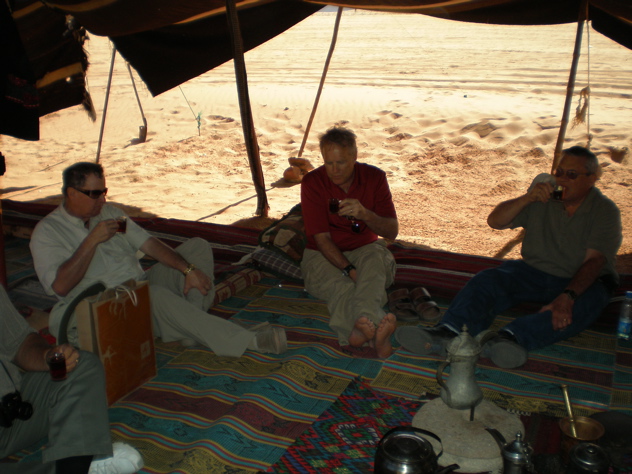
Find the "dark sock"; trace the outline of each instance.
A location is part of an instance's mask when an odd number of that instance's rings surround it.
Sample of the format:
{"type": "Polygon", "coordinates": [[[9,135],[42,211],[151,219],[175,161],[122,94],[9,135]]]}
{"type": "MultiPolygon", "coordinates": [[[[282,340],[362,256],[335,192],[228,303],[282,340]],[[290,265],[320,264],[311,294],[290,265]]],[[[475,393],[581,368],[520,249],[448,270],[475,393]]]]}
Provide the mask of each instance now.
{"type": "Polygon", "coordinates": [[[92,454],[87,456],[81,456],[71,457],[60,459],[56,461],[56,474],[87,474],[89,470],[93,458],[92,454]]]}
{"type": "Polygon", "coordinates": [[[452,338],[458,336],[459,334],[453,331],[448,327],[443,325],[440,325],[429,328],[425,329],[428,330],[432,333],[438,336],[443,337],[447,337],[452,338]]]}

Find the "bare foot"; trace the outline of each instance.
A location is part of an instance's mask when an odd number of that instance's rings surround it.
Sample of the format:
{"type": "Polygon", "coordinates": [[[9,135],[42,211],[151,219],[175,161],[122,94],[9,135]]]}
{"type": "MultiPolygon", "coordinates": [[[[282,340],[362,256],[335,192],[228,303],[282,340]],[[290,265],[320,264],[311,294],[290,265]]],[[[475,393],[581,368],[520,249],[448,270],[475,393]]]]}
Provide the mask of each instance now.
{"type": "Polygon", "coordinates": [[[375,348],[379,358],[383,359],[389,357],[393,351],[391,341],[391,337],[397,327],[396,316],[389,312],[380,322],[375,332],[375,348]]]}
{"type": "Polygon", "coordinates": [[[376,331],[374,323],[365,316],[360,316],[356,321],[353,329],[349,337],[349,344],[354,347],[359,347],[363,346],[366,342],[370,341],[375,337],[376,331]]]}

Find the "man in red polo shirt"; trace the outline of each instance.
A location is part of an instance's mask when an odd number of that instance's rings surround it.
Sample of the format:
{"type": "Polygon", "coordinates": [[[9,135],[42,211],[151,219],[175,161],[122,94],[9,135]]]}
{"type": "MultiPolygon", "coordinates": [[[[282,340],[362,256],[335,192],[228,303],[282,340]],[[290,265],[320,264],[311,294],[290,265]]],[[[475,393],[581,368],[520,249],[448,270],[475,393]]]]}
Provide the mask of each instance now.
{"type": "Polygon", "coordinates": [[[391,337],[396,327],[396,317],[382,309],[387,301],[386,289],[393,283],[396,267],[394,259],[381,237],[392,240],[397,237],[399,224],[385,173],[374,166],[357,162],[356,135],[351,131],[341,127],[333,127],[320,137],[320,149],[325,164],[303,176],[301,188],[301,204],[308,242],[301,265],[306,288],[313,296],[327,301],[330,317],[330,327],[337,333],[340,344],[360,347],[367,344],[376,349],[379,357],[386,358],[392,353],[391,337]]]}

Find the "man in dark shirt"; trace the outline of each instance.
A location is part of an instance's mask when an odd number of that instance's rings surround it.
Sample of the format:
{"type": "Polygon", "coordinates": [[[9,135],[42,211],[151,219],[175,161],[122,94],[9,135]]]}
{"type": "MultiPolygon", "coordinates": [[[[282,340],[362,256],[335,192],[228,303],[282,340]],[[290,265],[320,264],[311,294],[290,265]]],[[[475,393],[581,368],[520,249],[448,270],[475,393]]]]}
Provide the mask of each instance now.
{"type": "Polygon", "coordinates": [[[485,270],[474,276],[455,298],[439,324],[435,328],[404,327],[397,329],[396,338],[406,349],[419,354],[437,353],[444,356],[447,343],[466,325],[470,333],[477,336],[482,346],[482,357],[490,358],[500,368],[518,368],[527,361],[528,352],[569,338],[588,328],[600,315],[618,284],[618,276],[614,267],[616,256],[622,240],[620,210],[594,186],[602,171],[596,156],[586,148],[575,146],[565,150],[555,174],[544,181],[536,179],[527,192],[519,197],[502,202],[489,214],[488,223],[494,229],[523,227],[526,231],[522,247],[522,260],[510,260],[495,268],[485,270]],[[496,333],[488,330],[497,315],[524,301],[543,305],[537,312],[515,319],[496,333]],[[562,188],[561,198],[553,199],[554,186],[562,188]]]}

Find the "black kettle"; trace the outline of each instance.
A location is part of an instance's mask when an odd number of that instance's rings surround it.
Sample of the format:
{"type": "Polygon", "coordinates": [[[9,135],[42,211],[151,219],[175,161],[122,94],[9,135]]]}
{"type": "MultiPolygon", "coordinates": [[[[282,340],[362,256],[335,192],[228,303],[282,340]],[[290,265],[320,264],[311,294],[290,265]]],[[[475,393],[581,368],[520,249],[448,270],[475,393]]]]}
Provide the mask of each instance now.
{"type": "Polygon", "coordinates": [[[433,433],[419,428],[411,427],[397,427],[388,431],[379,442],[375,455],[374,474],[445,474],[459,468],[459,464],[453,464],[440,470],[438,466],[438,459],[443,452],[443,448],[437,456],[434,451],[432,445],[425,437],[432,437],[441,443],[440,438],[433,433]]]}

